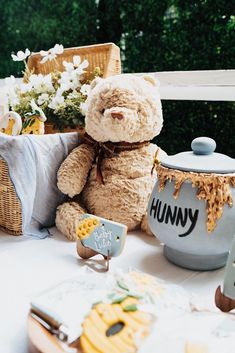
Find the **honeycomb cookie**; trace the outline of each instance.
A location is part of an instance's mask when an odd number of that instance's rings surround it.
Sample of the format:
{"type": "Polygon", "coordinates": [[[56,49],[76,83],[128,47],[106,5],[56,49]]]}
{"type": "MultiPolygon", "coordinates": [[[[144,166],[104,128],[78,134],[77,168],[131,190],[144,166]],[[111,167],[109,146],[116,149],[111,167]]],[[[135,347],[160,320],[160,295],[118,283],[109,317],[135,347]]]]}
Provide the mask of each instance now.
{"type": "Polygon", "coordinates": [[[90,217],[88,218],[84,218],[81,222],[80,220],[79,225],[77,228],[77,235],[80,240],[87,238],[94,230],[100,223],[100,221],[95,217],[90,217]]]}
{"type": "Polygon", "coordinates": [[[152,315],[137,309],[138,300],[132,297],[128,297],[120,303],[113,304],[103,303],[99,303],[94,306],[87,317],[85,319],[83,325],[83,332],[80,338],[81,347],[83,353],[134,353],[138,350],[137,342],[140,342],[149,334],[152,321],[152,315]]]}
{"type": "Polygon", "coordinates": [[[124,247],[127,231],[127,227],[122,224],[88,214],[84,214],[77,222],[76,226],[77,244],[77,251],[79,256],[85,259],[89,258],[97,254],[101,254],[103,256],[107,259],[120,255],[124,247]]]}

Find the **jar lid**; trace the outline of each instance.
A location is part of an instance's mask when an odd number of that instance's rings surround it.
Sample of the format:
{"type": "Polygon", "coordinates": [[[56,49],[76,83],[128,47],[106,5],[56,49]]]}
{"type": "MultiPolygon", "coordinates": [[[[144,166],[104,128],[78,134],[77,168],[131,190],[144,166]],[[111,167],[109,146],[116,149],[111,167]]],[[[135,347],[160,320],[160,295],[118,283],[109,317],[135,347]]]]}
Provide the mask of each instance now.
{"type": "Polygon", "coordinates": [[[198,137],[193,140],[191,144],[192,151],[182,152],[171,156],[167,155],[163,156],[161,160],[161,164],[166,167],[179,170],[197,172],[211,173],[224,174],[231,173],[235,173],[235,159],[223,154],[217,153],[214,152],[216,148],[216,143],[213,139],[206,137],[198,137]]]}

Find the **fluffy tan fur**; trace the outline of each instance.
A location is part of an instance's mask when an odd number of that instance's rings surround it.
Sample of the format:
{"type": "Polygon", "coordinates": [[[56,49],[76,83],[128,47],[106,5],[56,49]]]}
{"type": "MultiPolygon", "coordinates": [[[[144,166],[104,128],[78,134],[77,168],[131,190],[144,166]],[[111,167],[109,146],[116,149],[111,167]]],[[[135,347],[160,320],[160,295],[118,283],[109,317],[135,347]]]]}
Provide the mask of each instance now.
{"type": "MultiPolygon", "coordinates": [[[[61,191],[71,197],[79,195],[76,201],[65,203],[57,208],[56,225],[70,240],[76,240],[75,226],[82,214],[86,212],[125,224],[129,230],[135,229],[141,226],[146,231],[146,220],[145,216],[148,199],[153,186],[154,180],[151,174],[154,155],[158,146],[152,144],[144,145],[137,149],[121,151],[117,154],[106,156],[102,161],[101,168],[104,184],[97,183],[96,171],[95,148],[87,144],[80,144],[67,158],[62,164],[58,173],[58,186],[61,191]]],[[[153,80],[147,77],[143,78],[130,75],[120,75],[103,80],[99,79],[93,83],[93,87],[88,99],[88,107],[86,117],[86,132],[95,140],[99,142],[137,142],[148,141],[160,133],[163,120],[158,89],[153,80]]]]}

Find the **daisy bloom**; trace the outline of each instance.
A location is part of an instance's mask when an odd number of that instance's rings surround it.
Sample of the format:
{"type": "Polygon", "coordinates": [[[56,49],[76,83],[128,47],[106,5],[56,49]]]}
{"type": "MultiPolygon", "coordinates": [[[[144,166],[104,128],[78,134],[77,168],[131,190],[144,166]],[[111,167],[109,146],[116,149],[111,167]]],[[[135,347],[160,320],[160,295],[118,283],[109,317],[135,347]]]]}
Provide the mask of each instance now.
{"type": "Polygon", "coordinates": [[[15,61],[24,61],[30,54],[30,52],[28,48],[24,51],[26,52],[20,51],[18,51],[16,55],[12,54],[11,55],[11,56],[14,62],[15,61]]]}
{"type": "Polygon", "coordinates": [[[46,93],[44,93],[39,96],[37,101],[38,105],[43,105],[44,103],[49,101],[49,95],[46,93]]]}
{"type": "Polygon", "coordinates": [[[49,105],[47,106],[50,108],[55,111],[55,112],[59,110],[59,109],[64,103],[64,96],[60,95],[57,95],[53,97],[49,105]]]}
{"type": "Polygon", "coordinates": [[[83,95],[87,96],[90,92],[91,87],[90,86],[89,84],[83,84],[80,89],[80,91],[83,95]]]}
{"type": "Polygon", "coordinates": [[[54,60],[57,56],[58,55],[63,53],[64,49],[63,45],[56,44],[55,46],[47,51],[43,51],[43,50],[40,51],[40,55],[43,57],[41,61],[39,62],[43,64],[49,60],[50,61],[54,60]]]}

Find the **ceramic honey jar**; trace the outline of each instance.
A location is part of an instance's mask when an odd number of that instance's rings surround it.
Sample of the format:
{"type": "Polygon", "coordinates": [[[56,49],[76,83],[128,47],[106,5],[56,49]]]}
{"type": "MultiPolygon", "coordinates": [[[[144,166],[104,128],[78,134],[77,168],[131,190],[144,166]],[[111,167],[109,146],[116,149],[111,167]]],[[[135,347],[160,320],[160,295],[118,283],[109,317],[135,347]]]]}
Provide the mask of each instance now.
{"type": "Polygon", "coordinates": [[[156,164],[158,178],[151,195],[148,206],[148,221],[150,229],[159,240],[164,243],[164,253],[168,260],[182,267],[195,270],[210,270],[219,268],[225,265],[235,231],[235,160],[225,155],[215,152],[216,143],[213,139],[206,137],[200,137],[193,140],[191,145],[192,151],[179,153],[171,156],[163,155],[160,162],[156,164]]]}

